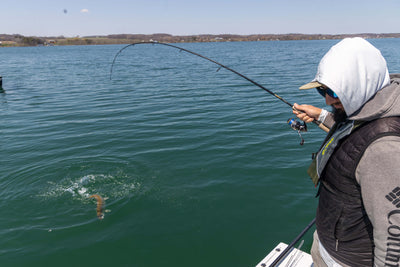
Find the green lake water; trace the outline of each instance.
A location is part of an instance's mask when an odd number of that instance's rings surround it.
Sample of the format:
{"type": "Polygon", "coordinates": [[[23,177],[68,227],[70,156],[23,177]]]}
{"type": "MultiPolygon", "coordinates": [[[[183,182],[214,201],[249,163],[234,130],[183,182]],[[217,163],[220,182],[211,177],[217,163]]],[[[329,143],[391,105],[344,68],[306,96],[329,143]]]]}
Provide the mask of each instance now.
{"type": "MultiPolygon", "coordinates": [[[[122,45],[86,46],[0,48],[0,73],[5,91],[0,94],[0,171],[0,266],[254,266],[281,241],[288,243],[314,218],[317,203],[316,190],[305,172],[315,152],[326,134],[313,125],[309,125],[309,131],[303,134],[306,143],[300,147],[300,137],[285,122],[293,116],[288,106],[240,77],[205,60],[168,47],[153,45],[141,45],[128,48],[116,59],[112,80],[109,79],[111,62],[122,45]],[[106,211],[104,220],[97,220],[95,200],[87,198],[92,194],[99,194],[106,199],[106,211]]],[[[313,79],[320,58],[337,40],[318,41],[287,41],[178,44],[222,63],[258,82],[290,102],[325,106],[324,100],[313,90],[299,91],[297,87],[313,79]]],[[[379,48],[387,59],[390,72],[400,72],[400,39],[379,39],[370,41],[379,48]]],[[[306,237],[304,250],[311,248],[311,231],[306,237]]]]}

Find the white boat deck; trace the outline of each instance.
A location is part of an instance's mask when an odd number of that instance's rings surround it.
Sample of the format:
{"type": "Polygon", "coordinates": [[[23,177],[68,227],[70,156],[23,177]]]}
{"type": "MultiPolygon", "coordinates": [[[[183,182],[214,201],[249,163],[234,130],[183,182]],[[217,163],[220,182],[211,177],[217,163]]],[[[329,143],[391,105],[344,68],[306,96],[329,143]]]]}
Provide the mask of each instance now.
{"type": "MultiPolygon", "coordinates": [[[[283,267],[309,267],[313,266],[313,263],[311,255],[296,248],[292,248],[281,260],[276,266],[283,267]]],[[[286,249],[288,245],[284,243],[279,243],[261,262],[256,265],[256,267],[266,267],[270,266],[279,255],[286,249]]]]}

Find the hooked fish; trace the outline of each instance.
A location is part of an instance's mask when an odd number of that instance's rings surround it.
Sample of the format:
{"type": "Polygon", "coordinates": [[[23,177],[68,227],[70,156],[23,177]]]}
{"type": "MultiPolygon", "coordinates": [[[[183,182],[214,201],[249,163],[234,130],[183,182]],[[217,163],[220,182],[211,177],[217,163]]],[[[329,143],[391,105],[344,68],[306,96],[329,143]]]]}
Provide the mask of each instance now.
{"type": "Polygon", "coordinates": [[[97,203],[97,209],[96,207],[97,215],[97,216],[100,220],[104,218],[104,208],[105,202],[103,198],[99,195],[98,194],[94,194],[94,195],[89,196],[89,198],[93,198],[96,199],[97,203]]]}

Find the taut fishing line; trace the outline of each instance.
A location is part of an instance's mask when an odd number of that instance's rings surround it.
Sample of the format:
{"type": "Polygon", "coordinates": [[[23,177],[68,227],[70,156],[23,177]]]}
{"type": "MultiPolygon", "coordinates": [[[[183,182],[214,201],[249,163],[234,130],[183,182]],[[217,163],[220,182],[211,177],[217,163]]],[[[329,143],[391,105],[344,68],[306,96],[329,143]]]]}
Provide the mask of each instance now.
{"type": "MultiPolygon", "coordinates": [[[[110,74],[110,81],[112,78],[113,70],[117,57],[127,48],[131,46],[143,44],[163,45],[177,49],[202,58],[213,63],[218,65],[220,67],[216,70],[218,71],[222,68],[226,69],[243,78],[262,89],[283,102],[289,106],[294,110],[295,110],[292,104],[270,90],[242,74],[216,61],[197,53],[181,47],[166,43],[159,42],[153,41],[146,42],[140,42],[134,43],[127,45],[119,50],[114,57],[111,65],[110,74]]],[[[288,122],[291,128],[297,131],[301,139],[300,145],[303,145],[304,141],[300,133],[302,132],[306,132],[307,130],[306,124],[300,122],[293,119],[289,119],[288,122]]],[[[317,125],[326,132],[330,130],[326,128],[326,126],[319,122],[313,121],[317,125]]]]}

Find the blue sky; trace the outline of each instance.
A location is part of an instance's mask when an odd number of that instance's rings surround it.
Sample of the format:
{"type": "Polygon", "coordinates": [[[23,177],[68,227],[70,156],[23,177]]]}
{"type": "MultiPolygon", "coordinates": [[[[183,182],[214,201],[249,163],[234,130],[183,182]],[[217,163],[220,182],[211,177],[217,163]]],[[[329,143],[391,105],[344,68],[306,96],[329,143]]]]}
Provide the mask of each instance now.
{"type": "Polygon", "coordinates": [[[319,33],[326,34],[349,33],[387,33],[400,32],[400,0],[394,0],[239,0],[109,0],[1,0],[0,33],[45,36],[75,36],[102,35],[124,33],[136,34],[167,33],[175,35],[210,34],[254,34],[303,33],[312,34],[319,33]]]}

